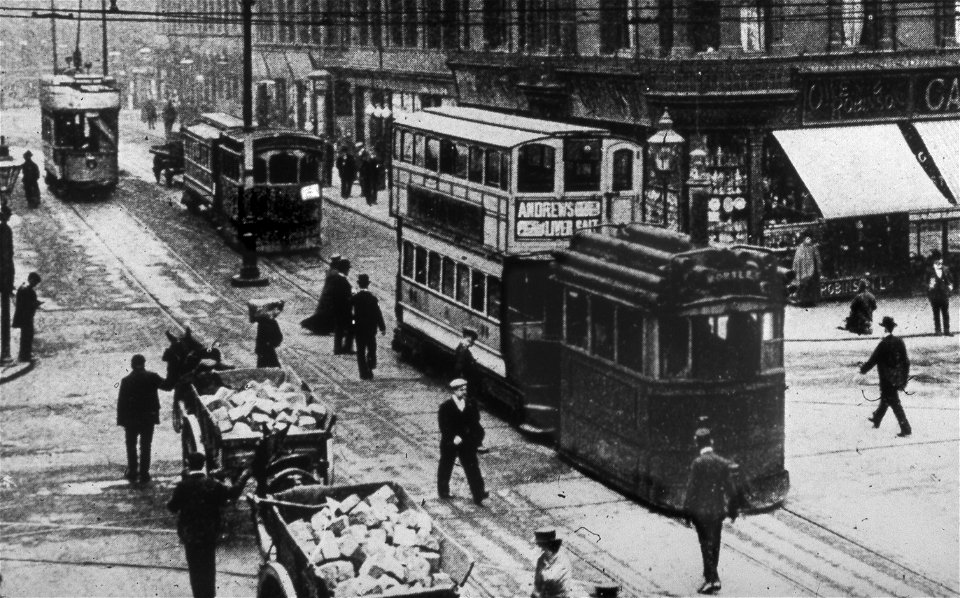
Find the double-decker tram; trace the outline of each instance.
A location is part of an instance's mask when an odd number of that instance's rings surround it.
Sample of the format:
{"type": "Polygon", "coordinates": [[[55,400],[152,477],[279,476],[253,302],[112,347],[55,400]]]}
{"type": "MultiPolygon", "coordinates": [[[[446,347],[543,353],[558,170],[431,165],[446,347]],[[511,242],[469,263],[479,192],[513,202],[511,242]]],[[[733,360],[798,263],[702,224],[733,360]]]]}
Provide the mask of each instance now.
{"type": "Polygon", "coordinates": [[[93,74],[77,74],[47,75],[41,79],[39,89],[41,116],[41,129],[44,158],[45,181],[53,192],[112,190],[118,182],[118,121],[120,105],[119,89],[114,78],[93,74]]]}
{"type": "Polygon", "coordinates": [[[761,509],[779,504],[786,496],[790,479],[784,467],[784,403],[783,330],[785,287],[774,253],[756,247],[693,247],[688,237],[646,225],[634,224],[577,234],[568,248],[557,252],[553,278],[561,299],[551,325],[562,349],[555,369],[562,378],[557,439],[559,452],[607,482],[652,503],[674,509],[682,508],[684,485],[694,453],[693,433],[706,417],[719,449],[738,463],[747,506],[761,509]]]}
{"type": "MultiPolygon", "coordinates": [[[[261,127],[245,130],[240,119],[224,113],[206,113],[182,132],[184,163],[184,188],[182,203],[193,212],[205,211],[219,225],[230,225],[241,221],[253,227],[259,250],[270,252],[304,249],[319,245],[322,213],[321,179],[324,145],[320,137],[295,130],[261,127]]],[[[232,230],[231,226],[224,226],[222,230],[232,230]]]]}
{"type": "Polygon", "coordinates": [[[442,107],[398,116],[394,124],[390,210],[397,219],[399,253],[394,348],[404,355],[433,362],[451,357],[465,328],[472,328],[479,334],[473,352],[478,366],[483,396],[506,404],[517,416],[522,428],[533,432],[556,433],[559,345],[545,337],[545,316],[549,299],[551,252],[566,246],[576,230],[633,221],[640,187],[642,149],[637,143],[614,136],[604,129],[567,124],[462,107],[442,107]]]}

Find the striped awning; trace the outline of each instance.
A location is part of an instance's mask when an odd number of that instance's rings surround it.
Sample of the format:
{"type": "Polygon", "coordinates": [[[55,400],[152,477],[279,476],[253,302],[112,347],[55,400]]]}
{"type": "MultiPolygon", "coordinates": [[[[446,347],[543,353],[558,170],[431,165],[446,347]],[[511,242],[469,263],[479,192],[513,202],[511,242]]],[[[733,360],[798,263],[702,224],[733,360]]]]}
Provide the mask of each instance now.
{"type": "Polygon", "coordinates": [[[960,201],[960,120],[947,120],[945,121],[935,121],[915,122],[914,126],[919,133],[930,156],[934,161],[944,181],[956,199],[960,201]]]}

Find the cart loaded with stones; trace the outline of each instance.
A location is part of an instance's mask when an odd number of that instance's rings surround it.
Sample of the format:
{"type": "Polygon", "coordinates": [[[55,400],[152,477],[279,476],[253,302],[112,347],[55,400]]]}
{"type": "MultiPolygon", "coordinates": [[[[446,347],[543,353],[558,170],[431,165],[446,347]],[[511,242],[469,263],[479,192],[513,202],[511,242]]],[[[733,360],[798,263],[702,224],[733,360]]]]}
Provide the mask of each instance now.
{"type": "Polygon", "coordinates": [[[443,531],[402,487],[392,482],[379,482],[337,486],[307,485],[281,491],[263,498],[248,495],[262,559],[258,580],[258,598],[343,598],[395,596],[407,598],[442,598],[459,596],[459,590],[467,580],[474,564],[472,556],[443,531]]]}

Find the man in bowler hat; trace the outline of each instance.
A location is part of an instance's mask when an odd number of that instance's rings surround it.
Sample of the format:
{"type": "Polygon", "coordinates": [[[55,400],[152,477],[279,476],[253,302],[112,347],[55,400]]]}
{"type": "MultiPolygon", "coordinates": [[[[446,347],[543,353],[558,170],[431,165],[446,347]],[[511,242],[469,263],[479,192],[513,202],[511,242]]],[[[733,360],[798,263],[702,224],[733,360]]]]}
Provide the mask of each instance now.
{"type": "Polygon", "coordinates": [[[552,527],[546,527],[535,530],[535,542],[542,552],[537,561],[531,598],[575,598],[573,586],[572,567],[566,552],[562,548],[562,539],[558,537],[556,529],[552,527]]]}
{"type": "Polygon", "coordinates": [[[186,459],[189,470],[177,484],[168,505],[170,511],[178,514],[177,534],[184,546],[191,587],[195,598],[214,598],[216,594],[216,546],[220,531],[221,510],[223,506],[239,497],[250,474],[249,470],[245,471],[232,489],[204,472],[206,458],[202,452],[191,452],[186,459]]]}
{"type": "Polygon", "coordinates": [[[383,316],[376,297],[368,289],[370,282],[369,277],[366,273],[358,275],[357,284],[360,290],[351,298],[354,326],[354,334],[359,374],[362,379],[373,379],[373,370],[377,366],[376,345],[377,330],[385,334],[386,328],[383,316]]]}
{"type": "Polygon", "coordinates": [[[698,591],[702,594],[712,594],[722,589],[717,570],[719,555],[723,519],[728,515],[733,522],[738,515],[736,507],[736,493],[733,470],[736,464],[714,453],[710,429],[698,428],[695,433],[694,438],[699,454],[692,463],[685,494],[684,511],[688,524],[692,522],[697,532],[702,554],[704,581],[698,591]]]}
{"type": "Polygon", "coordinates": [[[145,356],[136,353],[131,359],[130,363],[132,371],[121,380],[118,393],[117,408],[117,425],[124,428],[127,458],[126,478],[131,482],[148,483],[150,479],[151,450],[154,426],[158,424],[160,407],[158,390],[170,390],[173,385],[168,385],[160,375],[145,368],[145,356]],[[138,464],[137,445],[139,438],[140,454],[138,464]]]}
{"type": "Polygon", "coordinates": [[[875,365],[878,371],[880,394],[878,407],[868,419],[872,423],[874,428],[878,428],[888,408],[894,412],[900,426],[899,437],[911,436],[912,430],[906,417],[899,398],[899,391],[905,388],[909,377],[910,363],[903,340],[892,333],[897,324],[891,316],[885,316],[880,324],[885,331],[885,335],[878,344],[867,362],[860,365],[860,374],[867,374],[875,365]]]}
{"type": "Polygon", "coordinates": [[[928,275],[928,298],[933,314],[935,330],[935,334],[950,335],[950,314],[949,299],[954,287],[954,282],[949,269],[944,267],[943,257],[937,252],[932,255],[932,263],[928,275]]]}
{"type": "Polygon", "coordinates": [[[480,413],[475,403],[466,399],[468,385],[466,380],[458,378],[449,383],[452,396],[442,403],[438,411],[438,420],[440,432],[440,455],[437,478],[439,497],[445,499],[450,498],[449,483],[454,463],[458,457],[464,472],[475,504],[480,505],[489,495],[485,488],[478,461],[477,449],[483,442],[485,432],[480,422],[480,413]]]}

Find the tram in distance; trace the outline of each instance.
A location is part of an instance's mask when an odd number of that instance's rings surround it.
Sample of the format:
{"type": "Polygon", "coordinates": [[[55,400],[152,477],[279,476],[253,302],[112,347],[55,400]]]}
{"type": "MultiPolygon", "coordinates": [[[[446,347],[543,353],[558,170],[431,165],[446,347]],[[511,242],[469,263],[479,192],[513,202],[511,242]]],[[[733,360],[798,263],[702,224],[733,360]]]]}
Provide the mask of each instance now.
{"type": "Polygon", "coordinates": [[[119,181],[118,160],[120,93],[115,79],[95,74],[53,74],[41,78],[39,88],[41,116],[41,132],[44,157],[45,181],[53,192],[112,190],[119,181]]]}
{"type": "Polygon", "coordinates": [[[642,153],[640,145],[597,129],[464,108],[436,108],[398,117],[394,130],[391,212],[397,217],[399,254],[394,346],[404,357],[432,362],[452,357],[464,327],[479,333],[474,349],[482,398],[511,408],[521,429],[551,439],[564,457],[627,493],[663,507],[679,509],[693,447],[693,432],[707,416],[722,449],[741,463],[747,506],[757,508],[780,504],[790,483],[783,462],[784,375],[782,345],[784,285],[775,257],[763,248],[697,248],[688,237],[646,224],[636,224],[642,153]]]}
{"type": "Polygon", "coordinates": [[[184,162],[182,203],[192,212],[205,212],[219,226],[246,222],[254,230],[260,251],[277,251],[314,247],[320,243],[322,162],[324,149],[323,141],[317,136],[296,130],[258,126],[246,131],[240,118],[224,113],[205,113],[181,132],[184,162]]]}

